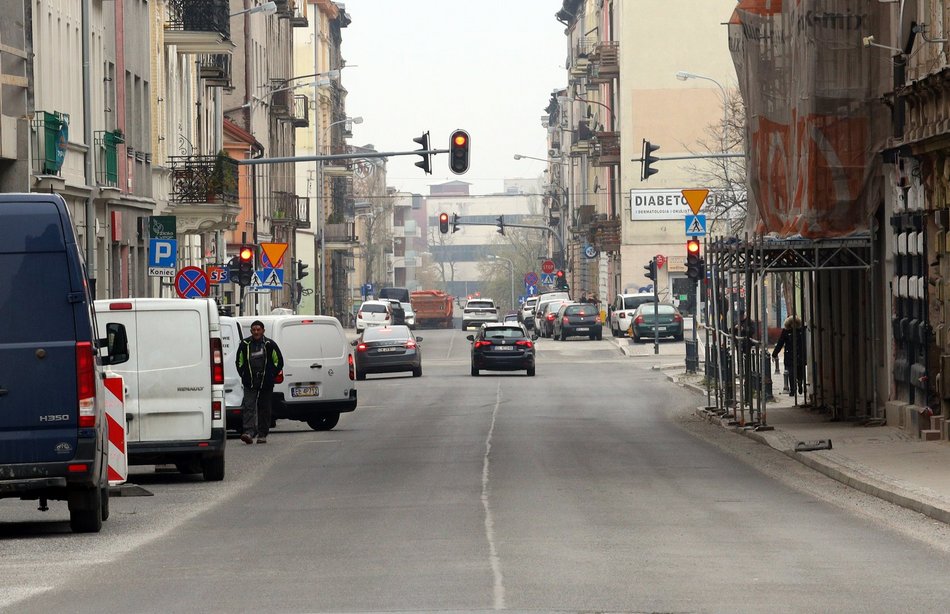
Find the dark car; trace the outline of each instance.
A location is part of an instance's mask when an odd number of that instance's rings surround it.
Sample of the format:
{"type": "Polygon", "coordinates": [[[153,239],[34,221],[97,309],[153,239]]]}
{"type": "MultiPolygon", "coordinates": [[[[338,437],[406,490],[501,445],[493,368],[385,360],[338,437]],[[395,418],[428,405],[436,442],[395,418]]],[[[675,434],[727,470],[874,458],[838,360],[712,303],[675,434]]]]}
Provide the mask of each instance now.
{"type": "Polygon", "coordinates": [[[684,325],[682,316],[675,306],[667,304],[645,303],[636,309],[631,318],[631,336],[635,342],[647,341],[655,336],[662,337],[672,337],[676,340],[683,340],[684,325]]]}
{"type": "Polygon", "coordinates": [[[558,311],[553,322],[553,335],[555,339],[565,340],[569,337],[576,336],[588,336],[591,340],[602,339],[602,325],[600,315],[596,305],[583,303],[563,303],[558,311]]]}
{"type": "Polygon", "coordinates": [[[392,325],[399,325],[401,326],[406,324],[406,315],[405,310],[399,300],[393,299],[381,299],[390,303],[393,317],[392,325]]]}
{"type": "Polygon", "coordinates": [[[554,325],[554,321],[557,315],[557,312],[563,304],[570,302],[566,300],[555,300],[547,303],[544,303],[539,312],[535,322],[535,327],[540,337],[553,337],[554,325]]]}
{"type": "Polygon", "coordinates": [[[504,323],[489,323],[483,325],[475,335],[468,335],[467,339],[472,342],[471,361],[471,376],[478,376],[481,370],[503,371],[526,370],[528,376],[535,376],[535,348],[525,329],[521,325],[504,323]]]}
{"type": "Polygon", "coordinates": [[[389,327],[367,328],[353,344],[356,348],[355,357],[356,380],[365,380],[368,373],[385,373],[411,371],[414,377],[420,377],[422,373],[422,362],[421,349],[417,343],[422,341],[422,337],[415,337],[407,326],[397,325],[389,327]]]}

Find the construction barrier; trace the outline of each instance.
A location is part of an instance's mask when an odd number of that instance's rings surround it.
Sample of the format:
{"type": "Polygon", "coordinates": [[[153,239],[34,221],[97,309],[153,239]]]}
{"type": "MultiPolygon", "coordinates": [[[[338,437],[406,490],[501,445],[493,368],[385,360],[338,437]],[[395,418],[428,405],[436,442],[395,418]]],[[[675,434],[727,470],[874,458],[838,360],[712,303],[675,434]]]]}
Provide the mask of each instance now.
{"type": "Polygon", "coordinates": [[[104,380],[106,418],[108,426],[108,477],[110,486],[117,486],[125,483],[128,475],[128,468],[126,442],[124,380],[120,375],[109,373],[104,380]]]}

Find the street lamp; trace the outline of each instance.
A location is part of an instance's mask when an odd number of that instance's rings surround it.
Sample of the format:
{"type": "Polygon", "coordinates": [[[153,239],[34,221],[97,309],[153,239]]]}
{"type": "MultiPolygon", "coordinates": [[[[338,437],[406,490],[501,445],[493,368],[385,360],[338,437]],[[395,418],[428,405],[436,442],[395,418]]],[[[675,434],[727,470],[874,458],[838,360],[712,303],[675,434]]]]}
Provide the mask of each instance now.
{"type": "Polygon", "coordinates": [[[709,81],[717,85],[721,93],[723,105],[723,133],[725,133],[725,129],[728,121],[728,100],[725,88],[720,82],[713,78],[686,71],[677,71],[674,76],[679,80],[686,81],[689,79],[699,79],[709,81]]]}
{"type": "Polygon", "coordinates": [[[502,260],[507,263],[509,268],[510,282],[510,299],[511,309],[515,309],[514,290],[513,262],[509,259],[491,254],[488,254],[488,259],[498,260],[502,260]]]}
{"type": "Polygon", "coordinates": [[[276,2],[270,1],[263,4],[229,14],[231,18],[245,14],[262,13],[266,15],[276,14],[277,10],[276,2]]]}

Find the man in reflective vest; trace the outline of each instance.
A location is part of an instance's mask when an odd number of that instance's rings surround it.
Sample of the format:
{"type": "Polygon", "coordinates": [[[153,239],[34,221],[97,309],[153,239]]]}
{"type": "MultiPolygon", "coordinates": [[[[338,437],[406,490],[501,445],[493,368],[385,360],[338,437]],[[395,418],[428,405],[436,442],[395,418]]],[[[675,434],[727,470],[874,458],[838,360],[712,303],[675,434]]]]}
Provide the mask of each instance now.
{"type": "Polygon", "coordinates": [[[251,326],[251,335],[242,340],[236,356],[236,366],[241,377],[244,390],[242,407],[243,429],[241,440],[250,445],[256,436],[258,445],[266,442],[271,422],[271,398],[276,378],[283,368],[283,357],[277,344],[271,339],[264,336],[264,324],[256,319],[251,326]]]}

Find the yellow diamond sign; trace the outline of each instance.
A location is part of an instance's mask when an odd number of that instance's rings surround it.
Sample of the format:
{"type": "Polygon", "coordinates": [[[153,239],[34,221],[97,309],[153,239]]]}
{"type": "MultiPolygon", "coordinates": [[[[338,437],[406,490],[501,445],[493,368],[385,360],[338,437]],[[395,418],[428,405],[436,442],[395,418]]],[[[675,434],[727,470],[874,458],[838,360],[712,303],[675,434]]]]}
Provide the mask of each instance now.
{"type": "Polygon", "coordinates": [[[689,205],[694,215],[698,215],[701,208],[709,193],[709,189],[683,189],[682,192],[683,196],[689,205]]]}

